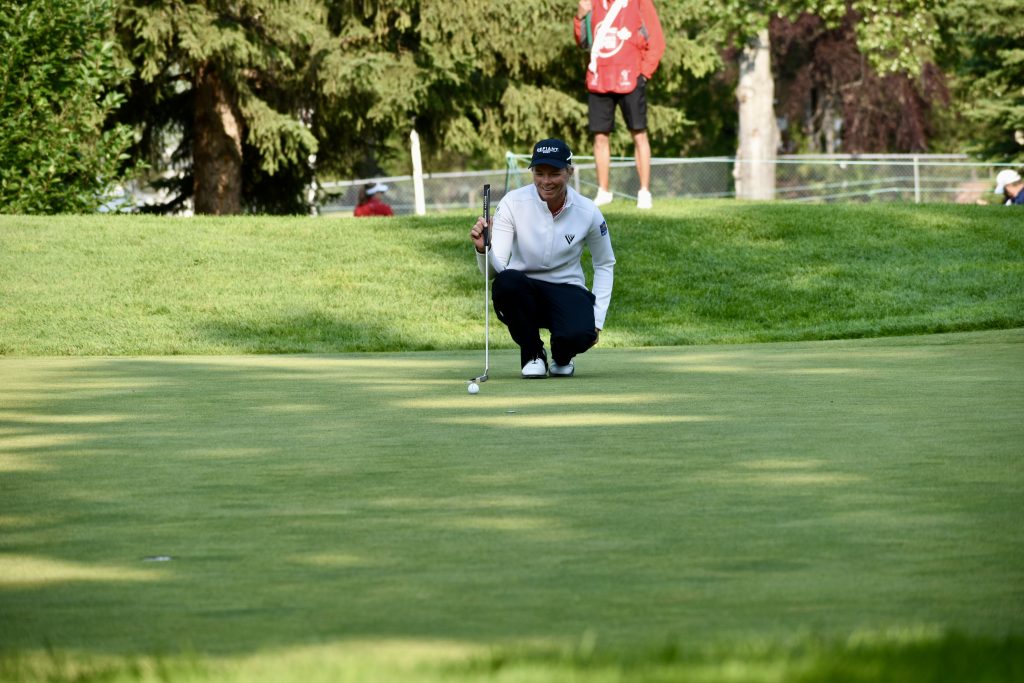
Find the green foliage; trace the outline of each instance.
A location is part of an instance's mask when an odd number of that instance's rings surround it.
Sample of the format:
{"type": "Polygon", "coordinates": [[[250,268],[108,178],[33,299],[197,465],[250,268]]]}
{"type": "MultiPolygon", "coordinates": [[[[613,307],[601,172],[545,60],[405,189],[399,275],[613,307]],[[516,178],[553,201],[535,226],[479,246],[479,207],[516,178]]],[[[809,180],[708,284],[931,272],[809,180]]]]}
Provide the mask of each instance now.
{"type": "MultiPolygon", "coordinates": [[[[735,87],[734,70],[722,58],[723,37],[721,25],[713,14],[705,12],[704,4],[696,1],[668,2],[662,0],[656,3],[667,45],[658,71],[648,86],[652,153],[656,156],[682,156],[732,154],[735,150],[735,87]]],[[[619,134],[613,138],[616,154],[633,155],[631,139],[620,125],[619,134]]]]}
{"type": "Polygon", "coordinates": [[[577,140],[581,113],[585,118],[585,107],[566,99],[572,68],[550,69],[551,64],[573,59],[570,12],[553,0],[503,2],[499,12],[492,4],[475,0],[429,3],[394,1],[355,4],[347,11],[335,9],[331,28],[338,36],[338,48],[325,57],[325,97],[318,109],[317,135],[332,142],[318,158],[318,165],[327,174],[348,175],[354,170],[408,172],[408,136],[413,127],[420,133],[428,160],[471,158],[490,165],[500,162],[513,140],[517,149],[539,129],[559,132],[577,140]],[[549,49],[540,50],[526,35],[550,35],[549,49]],[[511,116],[505,117],[505,106],[511,106],[511,116]]]}
{"type": "MultiPolygon", "coordinates": [[[[539,137],[558,135],[580,150],[590,150],[584,79],[587,54],[576,47],[572,32],[573,7],[560,0],[510,0],[497,7],[481,0],[457,0],[433,3],[386,2],[345,4],[348,11],[335,10],[332,28],[340,37],[340,49],[326,57],[324,67],[330,71],[325,92],[329,97],[318,109],[317,136],[332,143],[318,157],[318,165],[328,174],[344,175],[356,170],[408,173],[407,136],[414,126],[421,135],[429,165],[502,165],[505,150],[524,150],[539,137]]],[[[720,64],[713,32],[704,31],[705,18],[697,1],[657,3],[669,48],[649,90],[652,126],[659,132],[652,139],[654,154],[669,156],[713,146],[714,127],[706,127],[702,135],[697,135],[690,107],[701,111],[707,100],[694,99],[691,93],[704,87],[697,80],[709,76],[720,64]]],[[[614,153],[631,153],[632,142],[621,124],[613,142],[614,153]]]]}
{"type": "MultiPolygon", "coordinates": [[[[211,61],[230,79],[245,121],[245,199],[250,211],[305,211],[304,191],[315,170],[320,179],[409,173],[408,136],[414,128],[420,133],[428,169],[501,165],[506,149],[523,150],[539,136],[560,135],[582,153],[590,149],[584,81],[586,54],[574,44],[571,22],[574,7],[561,0],[510,0],[497,7],[483,0],[453,0],[425,3],[414,0],[289,1],[249,0],[230,8],[211,2],[120,0],[121,38],[138,70],[124,119],[141,127],[140,143],[133,153],[156,166],[186,168],[180,184],[191,193],[188,156],[192,138],[191,76],[197,66],[211,61]],[[159,158],[168,141],[179,149],[172,161],[159,158]]],[[[940,39],[933,0],[901,0],[897,2],[818,0],[809,4],[782,0],[663,0],[657,3],[667,42],[665,57],[649,88],[654,155],[721,154],[735,149],[734,72],[727,53],[773,16],[814,12],[833,27],[853,10],[859,48],[880,74],[899,72],[915,76],[933,57],[940,39]]],[[[977,97],[977,117],[1018,120],[994,97],[977,97]]],[[[1013,45],[1013,22],[995,22],[992,44],[1013,45]]],[[[615,154],[631,153],[630,135],[620,125],[612,141],[615,154]]],[[[969,22],[976,14],[958,1],[957,21],[969,22]]],[[[1009,92],[1003,85],[1014,82],[1007,70],[992,93],[1009,92]]],[[[1014,63],[1012,49],[1004,47],[998,58],[1014,63]]],[[[966,34],[983,36],[988,24],[966,34]]]]}
{"type": "Polygon", "coordinates": [[[122,178],[123,153],[131,141],[131,128],[117,125],[104,129],[104,122],[125,100],[117,88],[128,75],[118,62],[117,44],[111,41],[112,4],[110,0],[8,0],[0,4],[0,213],[62,213],[92,211],[107,201],[106,193],[122,178]]]}
{"type": "Polygon", "coordinates": [[[858,30],[858,45],[877,71],[883,74],[905,73],[914,76],[919,75],[924,64],[934,60],[934,53],[939,44],[935,12],[943,4],[930,0],[861,0],[852,3],[852,8],[862,17],[858,30]]]}
{"type": "Polygon", "coordinates": [[[709,12],[716,12],[724,35],[733,42],[741,44],[747,41],[761,28],[767,27],[769,19],[774,15],[794,19],[802,13],[816,14],[826,21],[827,25],[837,25],[850,10],[862,17],[857,27],[858,45],[875,69],[882,73],[906,73],[917,76],[925,63],[932,60],[935,49],[939,43],[935,14],[936,6],[934,0],[852,0],[815,0],[811,2],[795,0],[705,0],[709,12]]]}
{"type": "Polygon", "coordinates": [[[1020,18],[1021,6],[1011,0],[993,0],[985,3],[974,0],[959,0],[946,6],[942,13],[943,36],[948,46],[944,63],[957,77],[958,100],[962,103],[963,123],[969,130],[966,140],[972,151],[986,158],[1000,161],[1024,163],[1024,22],[1020,18]]]}

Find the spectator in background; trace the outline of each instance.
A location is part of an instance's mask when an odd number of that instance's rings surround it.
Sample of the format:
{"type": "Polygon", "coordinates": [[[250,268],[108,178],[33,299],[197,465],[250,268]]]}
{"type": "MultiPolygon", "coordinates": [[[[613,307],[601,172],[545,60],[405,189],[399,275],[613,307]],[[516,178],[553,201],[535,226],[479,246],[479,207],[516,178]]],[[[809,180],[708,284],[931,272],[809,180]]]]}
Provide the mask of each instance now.
{"type": "Polygon", "coordinates": [[[997,175],[996,180],[997,185],[993,194],[1002,194],[1006,200],[1004,205],[1024,205],[1024,181],[1019,173],[1011,169],[1007,169],[1002,171],[997,175]]]}
{"type": "Polygon", "coordinates": [[[634,153],[639,182],[636,208],[647,209],[652,208],[652,197],[649,189],[651,154],[647,128],[646,84],[656,71],[666,46],[660,22],[652,0],[579,0],[574,22],[574,32],[577,43],[591,52],[586,77],[589,129],[594,136],[594,155],[599,189],[593,203],[599,206],[612,202],[613,194],[609,189],[610,173],[610,135],[614,128],[616,108],[621,108],[626,125],[634,140],[634,153]]]}
{"type": "Polygon", "coordinates": [[[386,216],[393,216],[393,211],[391,207],[381,199],[381,195],[389,189],[386,184],[376,183],[369,183],[360,188],[357,206],[355,207],[354,216],[359,217],[386,216]]]}

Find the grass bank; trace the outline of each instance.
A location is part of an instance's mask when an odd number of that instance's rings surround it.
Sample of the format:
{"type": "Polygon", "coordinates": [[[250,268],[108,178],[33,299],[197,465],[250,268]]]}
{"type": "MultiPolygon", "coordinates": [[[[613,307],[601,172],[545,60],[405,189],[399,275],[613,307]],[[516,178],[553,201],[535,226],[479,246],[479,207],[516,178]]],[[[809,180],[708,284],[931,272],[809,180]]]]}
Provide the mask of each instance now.
{"type": "MultiPolygon", "coordinates": [[[[479,348],[482,334],[482,285],[466,239],[472,213],[373,220],[344,218],[167,218],[130,216],[0,217],[0,353],[10,355],[143,355],[441,350],[479,348]]],[[[615,293],[602,345],[622,347],[850,338],[1024,326],[1024,214],[1003,207],[870,205],[814,206],[725,202],[661,202],[654,211],[641,213],[627,207],[607,211],[617,257],[615,293]]],[[[508,349],[511,340],[498,328],[493,344],[508,349]]]]}

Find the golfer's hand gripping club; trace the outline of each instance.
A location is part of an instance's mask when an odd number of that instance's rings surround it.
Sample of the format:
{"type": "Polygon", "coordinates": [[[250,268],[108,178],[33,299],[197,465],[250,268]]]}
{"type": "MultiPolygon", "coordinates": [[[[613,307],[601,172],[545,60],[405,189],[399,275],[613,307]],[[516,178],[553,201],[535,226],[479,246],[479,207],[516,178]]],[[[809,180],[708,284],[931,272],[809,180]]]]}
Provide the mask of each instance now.
{"type": "Polygon", "coordinates": [[[484,243],[485,251],[489,249],[491,245],[491,232],[490,201],[490,185],[486,183],[483,187],[483,208],[484,230],[484,243]]]}
{"type": "Polygon", "coordinates": [[[489,218],[479,217],[471,230],[470,236],[478,253],[484,253],[490,246],[491,229],[493,221],[489,218]]]}
{"type": "Polygon", "coordinates": [[[483,254],[488,250],[491,244],[491,235],[492,221],[490,215],[490,184],[485,184],[483,190],[483,215],[478,219],[471,230],[470,235],[477,252],[483,254]]]}

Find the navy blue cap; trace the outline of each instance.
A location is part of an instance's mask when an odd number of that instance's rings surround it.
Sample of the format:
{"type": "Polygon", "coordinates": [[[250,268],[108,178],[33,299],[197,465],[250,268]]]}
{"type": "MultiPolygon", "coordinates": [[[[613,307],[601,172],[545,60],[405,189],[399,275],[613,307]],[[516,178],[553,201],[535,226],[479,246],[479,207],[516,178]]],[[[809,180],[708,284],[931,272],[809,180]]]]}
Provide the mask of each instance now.
{"type": "Polygon", "coordinates": [[[534,147],[531,161],[530,168],[540,165],[548,165],[557,168],[564,168],[572,164],[572,152],[566,143],[559,139],[546,139],[538,142],[534,147]]]}

